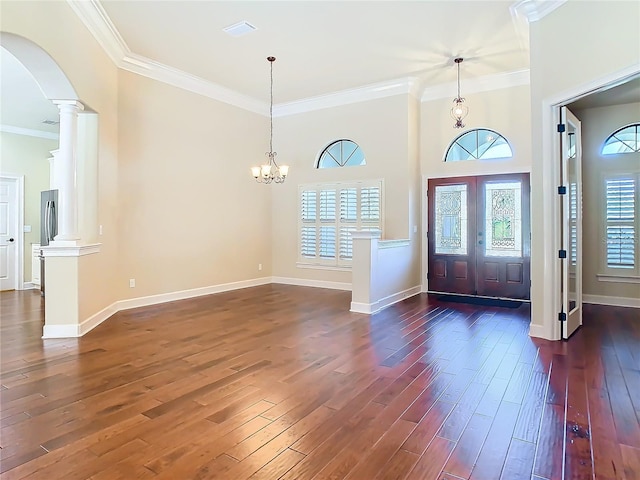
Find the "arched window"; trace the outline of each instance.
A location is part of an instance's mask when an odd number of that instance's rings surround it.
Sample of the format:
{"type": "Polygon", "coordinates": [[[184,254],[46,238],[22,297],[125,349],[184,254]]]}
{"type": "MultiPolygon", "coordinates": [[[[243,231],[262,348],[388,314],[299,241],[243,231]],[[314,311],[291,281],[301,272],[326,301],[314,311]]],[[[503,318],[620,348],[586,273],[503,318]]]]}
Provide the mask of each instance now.
{"type": "Polygon", "coordinates": [[[513,156],[512,150],[509,144],[505,138],[497,132],[486,129],[474,129],[462,134],[454,140],[447,151],[445,158],[445,162],[461,161],[468,160],[483,160],[492,159],[509,158],[513,156]]]}
{"type": "Polygon", "coordinates": [[[610,155],[626,153],[633,153],[640,152],[640,123],[636,123],[619,129],[610,135],[605,142],[601,150],[602,155],[610,155]]]}
{"type": "Polygon", "coordinates": [[[342,139],[331,143],[322,151],[318,159],[317,166],[318,169],[351,166],[366,165],[365,155],[358,145],[353,141],[346,139],[342,139]]]}

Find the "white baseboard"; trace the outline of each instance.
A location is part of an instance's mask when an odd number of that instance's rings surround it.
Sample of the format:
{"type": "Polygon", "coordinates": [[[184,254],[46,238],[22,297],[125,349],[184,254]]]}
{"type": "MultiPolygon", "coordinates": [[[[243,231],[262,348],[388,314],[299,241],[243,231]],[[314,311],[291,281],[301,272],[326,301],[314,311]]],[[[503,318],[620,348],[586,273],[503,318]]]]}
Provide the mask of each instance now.
{"type": "Polygon", "coordinates": [[[372,304],[365,303],[359,302],[351,302],[350,307],[350,311],[354,313],[370,314],[374,313],[372,309],[372,304]]]}
{"type": "Polygon", "coordinates": [[[116,311],[147,306],[174,301],[192,298],[207,295],[251,287],[267,284],[272,282],[269,276],[260,278],[210,286],[155,295],[122,300],[116,302],[116,311]]]}
{"type": "Polygon", "coordinates": [[[530,327],[529,336],[537,338],[540,338],[550,340],[559,340],[557,339],[549,338],[546,333],[547,333],[543,325],[531,324],[530,323],[530,327]]]}
{"type": "Polygon", "coordinates": [[[583,294],[583,302],[586,303],[615,306],[619,306],[636,308],[640,308],[640,298],[616,297],[611,296],[593,295],[583,294]]]}
{"type": "Polygon", "coordinates": [[[43,328],[43,332],[42,339],[49,339],[72,338],[80,336],[79,324],[46,325],[46,323],[43,328]]]}
{"type": "Polygon", "coordinates": [[[21,290],[39,289],[40,287],[40,285],[32,282],[24,282],[21,290]]]}
{"type": "Polygon", "coordinates": [[[118,302],[115,302],[87,319],[80,324],[79,333],[79,337],[87,333],[118,312],[117,306],[116,306],[118,302]]]}
{"type": "Polygon", "coordinates": [[[405,299],[421,293],[422,286],[418,285],[406,290],[390,295],[370,304],[358,302],[351,302],[351,306],[350,311],[356,313],[373,314],[393,304],[401,301],[405,299]]]}
{"type": "Polygon", "coordinates": [[[351,291],[352,287],[351,283],[338,282],[314,280],[284,277],[271,277],[271,283],[313,287],[340,290],[351,291]]]}

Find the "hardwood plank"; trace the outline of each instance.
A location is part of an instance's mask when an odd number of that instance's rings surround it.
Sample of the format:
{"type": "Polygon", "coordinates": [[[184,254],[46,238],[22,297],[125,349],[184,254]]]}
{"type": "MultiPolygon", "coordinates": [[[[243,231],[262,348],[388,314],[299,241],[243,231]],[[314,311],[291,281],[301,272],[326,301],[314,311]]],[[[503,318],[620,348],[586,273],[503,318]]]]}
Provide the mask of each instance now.
{"type": "Polygon", "coordinates": [[[214,479],[279,478],[293,480],[357,477],[384,479],[554,479],[580,478],[628,480],[637,477],[640,382],[640,330],[634,309],[584,305],[584,326],[567,342],[552,342],[528,337],[529,307],[505,309],[445,303],[428,294],[417,295],[367,318],[348,312],[349,292],[281,285],[263,286],[120,312],[79,340],[41,340],[43,300],[32,292],[0,293],[0,379],[1,479],[214,479]]]}
{"type": "Polygon", "coordinates": [[[536,444],[527,442],[515,438],[512,439],[502,473],[500,477],[501,480],[526,480],[531,479],[535,455],[536,444]]]}
{"type": "Polygon", "coordinates": [[[429,480],[433,480],[437,479],[455,446],[455,443],[440,437],[435,437],[414,467],[407,478],[412,478],[429,480]]]}

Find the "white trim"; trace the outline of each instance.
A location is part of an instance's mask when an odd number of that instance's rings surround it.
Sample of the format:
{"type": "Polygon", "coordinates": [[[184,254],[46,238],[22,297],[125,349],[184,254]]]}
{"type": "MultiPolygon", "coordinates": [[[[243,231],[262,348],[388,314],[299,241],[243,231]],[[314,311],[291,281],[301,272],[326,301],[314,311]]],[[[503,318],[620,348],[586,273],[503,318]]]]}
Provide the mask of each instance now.
{"type": "Polygon", "coordinates": [[[4,124],[0,124],[0,132],[8,133],[26,136],[48,139],[55,140],[59,140],[59,136],[57,133],[25,128],[4,124]]]}
{"type": "Polygon", "coordinates": [[[50,325],[45,324],[43,328],[43,332],[42,339],[72,338],[79,337],[80,335],[80,325],[74,324],[50,325]]]}
{"type": "MultiPolygon", "coordinates": [[[[114,63],[119,68],[262,115],[268,116],[268,104],[204,79],[132,52],[103,8],[98,0],[67,0],[70,6],[114,63]]],[[[422,84],[417,77],[404,77],[387,81],[375,83],[284,103],[273,105],[273,117],[281,117],[398,95],[410,95],[426,101],[455,95],[455,83],[448,83],[424,90],[421,96],[422,84]]],[[[465,81],[465,93],[475,93],[529,84],[529,70],[496,74],[465,81]]]]}
{"type": "Polygon", "coordinates": [[[271,279],[267,277],[248,280],[215,285],[211,286],[173,292],[123,300],[116,302],[116,307],[118,311],[158,304],[208,295],[271,283],[271,279]]]}
{"type": "Polygon", "coordinates": [[[362,86],[343,90],[290,102],[282,103],[274,106],[274,117],[280,117],[356,103],[403,94],[408,95],[412,95],[419,99],[418,93],[420,82],[415,77],[406,77],[362,86]]]}
{"type": "Polygon", "coordinates": [[[297,268],[310,269],[324,270],[337,271],[342,271],[349,272],[353,269],[351,265],[338,265],[340,266],[332,265],[319,264],[307,263],[299,261],[295,263],[297,268]]]}
{"type": "Polygon", "coordinates": [[[91,316],[84,321],[80,323],[78,330],[78,336],[82,336],[87,333],[118,312],[117,301],[97,313],[91,316]]]}
{"type": "MultiPolygon", "coordinates": [[[[180,70],[132,53],[123,58],[118,66],[124,70],[149,78],[222,102],[268,117],[269,108],[268,104],[188,73],[180,70]]],[[[276,108],[274,105],[274,113],[276,108]]]]}
{"type": "MultiPolygon", "coordinates": [[[[404,247],[411,245],[411,239],[394,239],[392,240],[380,240],[378,243],[378,249],[386,249],[404,247]]],[[[363,238],[362,236],[358,238],[363,238]]]]}
{"type": "Polygon", "coordinates": [[[627,283],[634,284],[640,284],[640,276],[629,275],[627,276],[607,274],[597,274],[596,276],[599,282],[627,283]]]}
{"type": "MultiPolygon", "coordinates": [[[[521,86],[530,84],[530,73],[528,69],[518,71],[501,73],[474,78],[465,80],[463,93],[466,95],[521,86]]],[[[426,88],[423,92],[421,98],[421,102],[426,102],[449,97],[455,98],[457,85],[455,81],[426,88]]]]}
{"type": "Polygon", "coordinates": [[[67,0],[67,2],[79,18],[84,24],[102,48],[116,65],[119,66],[125,56],[131,52],[129,48],[106,12],[98,0],[67,0]]]}
{"type": "Polygon", "coordinates": [[[510,8],[512,15],[516,12],[519,15],[525,18],[529,23],[538,21],[546,16],[565,3],[568,0],[521,0],[513,4],[510,8]]]}
{"type": "MultiPolygon", "coordinates": [[[[636,64],[571,88],[547,98],[543,99],[541,109],[541,136],[542,146],[541,157],[548,160],[541,162],[541,171],[539,177],[545,179],[541,186],[542,190],[538,194],[541,201],[539,206],[542,210],[543,222],[538,228],[543,234],[541,258],[536,261],[543,262],[543,282],[540,288],[540,294],[532,299],[532,319],[537,318],[543,320],[543,325],[536,325],[535,336],[552,340],[560,340],[560,322],[554,321],[561,304],[559,284],[559,262],[557,262],[557,251],[559,247],[559,211],[555,189],[559,182],[559,174],[556,159],[559,148],[558,134],[554,134],[558,118],[559,106],[568,104],[596,92],[619,85],[640,75],[640,65],[636,64]]],[[[531,332],[535,331],[531,325],[531,332]]],[[[532,281],[537,281],[532,276],[532,281]]]]}
{"type": "Polygon", "coordinates": [[[556,339],[545,336],[547,330],[544,325],[530,324],[530,328],[529,335],[531,337],[541,338],[549,340],[556,340],[556,339]]]}
{"type": "Polygon", "coordinates": [[[351,302],[350,311],[354,313],[373,314],[378,312],[394,304],[421,293],[422,287],[419,285],[390,295],[370,304],[359,302],[351,302]]]}
{"type": "Polygon", "coordinates": [[[101,244],[94,244],[75,246],[70,246],[50,244],[49,246],[41,246],[41,249],[43,257],[76,257],[99,253],[101,244]]]}
{"type": "Polygon", "coordinates": [[[35,284],[31,282],[23,282],[21,290],[39,289],[39,285],[35,284]]]}
{"type": "Polygon", "coordinates": [[[275,276],[271,278],[271,283],[291,285],[312,287],[338,290],[351,291],[352,287],[351,283],[327,281],[316,280],[286,277],[279,277],[275,276]]]}
{"type": "Polygon", "coordinates": [[[583,297],[583,302],[585,303],[605,305],[616,306],[630,307],[635,308],[640,308],[640,298],[615,297],[611,296],[594,295],[584,294],[583,297]]]}

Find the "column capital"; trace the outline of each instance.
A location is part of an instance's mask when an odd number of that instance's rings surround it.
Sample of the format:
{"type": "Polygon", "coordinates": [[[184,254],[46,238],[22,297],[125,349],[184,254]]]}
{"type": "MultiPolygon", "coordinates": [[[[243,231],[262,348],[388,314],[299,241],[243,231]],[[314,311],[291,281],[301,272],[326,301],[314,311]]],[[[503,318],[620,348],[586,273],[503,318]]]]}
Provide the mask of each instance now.
{"type": "Polygon", "coordinates": [[[52,104],[53,103],[58,106],[59,109],[61,110],[65,107],[73,109],[79,111],[83,111],[84,109],[84,105],[80,102],[76,100],[52,100],[52,104]]]}

